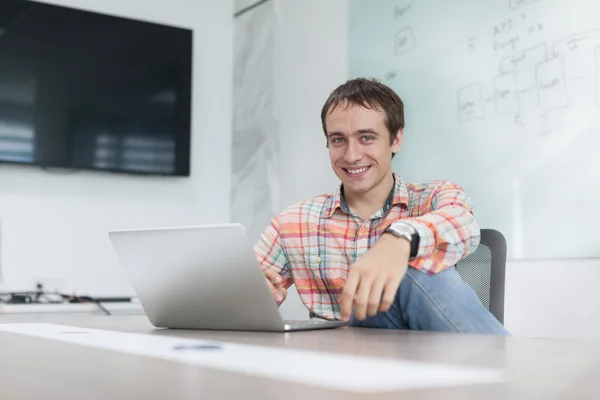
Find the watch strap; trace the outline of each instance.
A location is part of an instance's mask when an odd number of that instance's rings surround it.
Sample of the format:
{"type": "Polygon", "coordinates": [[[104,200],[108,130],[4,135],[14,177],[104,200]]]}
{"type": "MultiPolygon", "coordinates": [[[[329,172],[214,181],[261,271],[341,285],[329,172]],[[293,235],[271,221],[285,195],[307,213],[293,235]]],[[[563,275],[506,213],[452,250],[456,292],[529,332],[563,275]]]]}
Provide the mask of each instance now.
{"type": "Polygon", "coordinates": [[[413,227],[408,224],[400,222],[395,222],[386,228],[385,232],[388,232],[398,237],[403,237],[410,236],[410,251],[409,260],[413,260],[417,256],[419,247],[420,238],[417,231],[413,227]]]}

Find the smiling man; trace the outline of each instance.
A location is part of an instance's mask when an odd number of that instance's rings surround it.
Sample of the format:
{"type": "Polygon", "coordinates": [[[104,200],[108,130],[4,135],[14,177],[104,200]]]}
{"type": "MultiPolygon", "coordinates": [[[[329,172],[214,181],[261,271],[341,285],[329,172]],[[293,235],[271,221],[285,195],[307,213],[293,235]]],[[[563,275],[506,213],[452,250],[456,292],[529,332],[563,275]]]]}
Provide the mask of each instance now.
{"type": "Polygon", "coordinates": [[[457,184],[442,180],[420,183],[408,183],[392,171],[392,159],[401,148],[404,124],[404,103],[393,90],[375,80],[355,79],[347,82],[334,90],[323,106],[321,117],[332,168],[342,184],[331,193],[322,194],[289,207],[273,219],[256,243],[255,251],[277,304],[284,302],[289,286],[295,284],[301,299],[312,315],[324,319],[349,321],[351,326],[508,335],[507,331],[481,304],[472,288],[464,282],[453,267],[457,262],[475,250],[479,243],[480,233],[468,195],[457,184]]]}

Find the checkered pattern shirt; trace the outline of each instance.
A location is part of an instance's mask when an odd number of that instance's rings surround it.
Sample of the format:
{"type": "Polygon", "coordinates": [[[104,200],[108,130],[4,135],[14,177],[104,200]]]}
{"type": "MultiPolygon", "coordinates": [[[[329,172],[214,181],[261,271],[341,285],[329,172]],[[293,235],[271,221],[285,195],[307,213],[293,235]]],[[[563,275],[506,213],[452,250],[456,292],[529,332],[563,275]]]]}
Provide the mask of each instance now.
{"type": "Polygon", "coordinates": [[[480,241],[480,230],[474,218],[471,201],[466,193],[457,185],[448,181],[433,181],[426,183],[404,183],[398,175],[394,174],[395,184],[385,205],[366,220],[351,212],[343,198],[340,187],[332,193],[320,195],[293,205],[272,220],[255,245],[255,252],[262,269],[273,269],[282,275],[285,280],[285,288],[294,284],[304,305],[316,316],[332,320],[340,320],[338,299],[343,290],[350,266],[374,244],[388,225],[395,221],[401,220],[416,229],[420,239],[416,257],[408,265],[427,274],[435,274],[451,266],[475,250],[480,241]]]}

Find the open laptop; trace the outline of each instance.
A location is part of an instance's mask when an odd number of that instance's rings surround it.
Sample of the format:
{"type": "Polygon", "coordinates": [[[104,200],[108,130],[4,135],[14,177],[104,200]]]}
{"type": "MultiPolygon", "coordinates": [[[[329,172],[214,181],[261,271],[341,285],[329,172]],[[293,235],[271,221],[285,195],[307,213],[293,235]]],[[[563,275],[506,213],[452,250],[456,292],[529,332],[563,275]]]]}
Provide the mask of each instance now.
{"type": "Polygon", "coordinates": [[[156,327],[190,329],[271,331],[290,331],[332,328],[347,325],[343,322],[314,319],[303,321],[284,321],[273,298],[243,225],[239,224],[212,225],[153,229],[109,231],[109,238],[151,323],[156,327]]]}

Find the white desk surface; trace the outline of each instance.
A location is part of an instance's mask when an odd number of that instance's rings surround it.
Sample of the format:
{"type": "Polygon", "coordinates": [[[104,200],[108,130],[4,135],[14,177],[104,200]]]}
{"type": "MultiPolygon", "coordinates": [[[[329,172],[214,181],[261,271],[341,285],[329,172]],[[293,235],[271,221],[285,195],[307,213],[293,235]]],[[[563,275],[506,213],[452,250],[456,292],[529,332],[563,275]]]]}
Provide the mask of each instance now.
{"type": "Polygon", "coordinates": [[[420,399],[576,399],[599,398],[600,344],[587,342],[416,332],[409,332],[355,328],[285,333],[233,332],[154,329],[144,315],[117,315],[111,316],[76,314],[0,314],[0,323],[42,322],[84,328],[183,338],[191,338],[278,348],[299,349],[346,355],[379,357],[384,359],[422,361],[464,366],[498,368],[506,371],[506,382],[373,394],[367,395],[246,375],[161,359],[27,336],[14,333],[0,332],[0,377],[0,399],[194,399],[221,398],[266,399],[321,399],[342,398],[397,399],[401,398],[420,399]]]}

